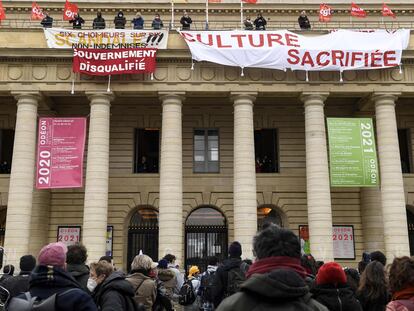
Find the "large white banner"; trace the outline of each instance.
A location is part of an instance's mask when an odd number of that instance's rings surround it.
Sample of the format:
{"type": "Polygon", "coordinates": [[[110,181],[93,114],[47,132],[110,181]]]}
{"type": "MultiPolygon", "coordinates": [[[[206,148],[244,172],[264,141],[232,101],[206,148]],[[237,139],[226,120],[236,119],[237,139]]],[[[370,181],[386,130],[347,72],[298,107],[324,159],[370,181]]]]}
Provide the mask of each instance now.
{"type": "Polygon", "coordinates": [[[341,71],[355,69],[374,69],[394,67],[399,65],[401,61],[402,51],[408,47],[410,30],[399,30],[395,31],[377,30],[362,31],[340,30],[322,35],[301,35],[285,30],[279,31],[181,31],[180,33],[187,43],[191,51],[193,59],[197,61],[207,61],[219,64],[244,68],[251,67],[283,70],[287,69],[312,71],[333,70],[341,71]]]}
{"type": "Polygon", "coordinates": [[[63,48],[67,49],[78,48],[108,49],[127,48],[151,48],[166,49],[168,40],[168,30],[125,30],[117,29],[95,30],[71,30],[56,28],[45,28],[44,32],[47,42],[49,48],[63,48]]]}

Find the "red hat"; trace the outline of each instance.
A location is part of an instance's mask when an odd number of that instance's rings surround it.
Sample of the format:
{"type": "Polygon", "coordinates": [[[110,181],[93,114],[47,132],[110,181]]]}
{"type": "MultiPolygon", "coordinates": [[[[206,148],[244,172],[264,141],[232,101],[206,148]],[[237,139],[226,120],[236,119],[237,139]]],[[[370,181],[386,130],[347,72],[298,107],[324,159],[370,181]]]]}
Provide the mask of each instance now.
{"type": "Polygon", "coordinates": [[[345,273],[343,270],[342,266],[335,262],[330,262],[323,264],[320,268],[316,277],[316,283],[317,285],[328,284],[335,284],[335,285],[348,283],[347,282],[347,278],[345,273]]]}
{"type": "Polygon", "coordinates": [[[65,266],[67,249],[66,245],[60,242],[56,242],[58,243],[51,243],[43,247],[39,253],[38,258],[38,264],[40,265],[61,267],[62,268],[65,266]]]}

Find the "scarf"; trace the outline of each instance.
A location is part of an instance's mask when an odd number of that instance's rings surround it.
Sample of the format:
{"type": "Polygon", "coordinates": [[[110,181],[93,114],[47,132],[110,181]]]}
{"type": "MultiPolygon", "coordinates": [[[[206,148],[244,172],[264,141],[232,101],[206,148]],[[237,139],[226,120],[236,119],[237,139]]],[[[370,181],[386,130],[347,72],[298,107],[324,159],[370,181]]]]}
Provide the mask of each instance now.
{"type": "Polygon", "coordinates": [[[301,262],[299,258],[296,258],[284,256],[275,256],[273,257],[269,257],[257,260],[256,262],[251,265],[246,275],[247,278],[251,277],[252,275],[257,273],[260,274],[264,274],[272,271],[276,269],[285,269],[292,270],[299,274],[304,280],[307,275],[306,270],[301,266],[301,262]]]}
{"type": "Polygon", "coordinates": [[[414,297],[414,286],[411,286],[399,291],[398,291],[393,294],[392,300],[402,300],[409,299],[413,297],[414,297]]]}

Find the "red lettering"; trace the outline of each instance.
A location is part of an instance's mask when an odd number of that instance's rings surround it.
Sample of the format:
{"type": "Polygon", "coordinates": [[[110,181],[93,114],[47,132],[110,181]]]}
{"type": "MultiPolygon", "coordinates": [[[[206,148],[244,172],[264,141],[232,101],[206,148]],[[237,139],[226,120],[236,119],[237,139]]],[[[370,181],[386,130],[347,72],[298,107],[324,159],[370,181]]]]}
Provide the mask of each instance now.
{"type": "Polygon", "coordinates": [[[400,65],[396,63],[396,51],[386,51],[384,54],[384,66],[387,67],[397,66],[400,65]],[[394,63],[391,62],[394,61],[394,63]]]}
{"type": "Polygon", "coordinates": [[[303,66],[307,64],[308,64],[312,67],[316,66],[315,65],[313,60],[310,54],[310,52],[306,51],[303,56],[301,65],[303,66]]]}
{"type": "Polygon", "coordinates": [[[295,65],[299,64],[300,60],[299,56],[299,50],[295,49],[292,49],[288,50],[288,56],[289,56],[287,60],[289,64],[295,65]]]}
{"type": "Polygon", "coordinates": [[[344,53],[343,51],[333,50],[332,53],[332,64],[334,65],[338,65],[338,60],[339,62],[339,66],[343,67],[344,65],[343,63],[344,53]]]}
{"type": "Polygon", "coordinates": [[[259,35],[259,44],[255,44],[253,41],[253,35],[251,34],[248,35],[250,45],[253,47],[263,47],[264,45],[264,38],[263,34],[259,34],[258,37],[259,35]]]}
{"type": "Polygon", "coordinates": [[[355,66],[355,64],[357,61],[361,61],[363,59],[362,56],[363,58],[363,53],[361,52],[353,52],[352,55],[351,62],[351,66],[355,66]]]}
{"type": "Polygon", "coordinates": [[[318,65],[318,66],[322,66],[323,67],[328,66],[329,62],[329,59],[325,59],[324,63],[323,61],[322,63],[321,58],[324,56],[329,57],[329,52],[325,51],[318,53],[316,60],[316,61],[318,65]]]}
{"type": "Polygon", "coordinates": [[[217,45],[218,48],[230,48],[233,46],[229,45],[224,45],[222,44],[222,40],[221,35],[216,35],[217,45]]]}
{"type": "Polygon", "coordinates": [[[237,38],[238,46],[239,47],[243,47],[243,42],[242,38],[246,37],[246,35],[244,34],[234,34],[232,35],[231,36],[231,37],[235,37],[237,38]]]}
{"type": "Polygon", "coordinates": [[[292,34],[286,33],[285,35],[286,45],[289,46],[296,47],[300,47],[298,39],[299,39],[298,35],[294,34],[292,34]]]}
{"type": "Polygon", "coordinates": [[[283,46],[285,44],[282,41],[282,35],[278,34],[271,33],[267,34],[267,38],[269,47],[271,47],[273,46],[273,42],[283,46]]]}
{"type": "Polygon", "coordinates": [[[371,67],[380,67],[382,66],[381,63],[379,65],[377,62],[382,60],[381,56],[382,56],[381,52],[375,52],[371,53],[371,67]]]}
{"type": "Polygon", "coordinates": [[[203,42],[201,36],[201,34],[197,34],[196,37],[197,41],[198,41],[203,44],[211,46],[213,45],[213,39],[212,34],[208,34],[208,41],[209,39],[208,43],[203,42]]]}
{"type": "Polygon", "coordinates": [[[181,33],[186,41],[191,42],[195,42],[196,40],[194,39],[192,34],[184,32],[181,33]]]}

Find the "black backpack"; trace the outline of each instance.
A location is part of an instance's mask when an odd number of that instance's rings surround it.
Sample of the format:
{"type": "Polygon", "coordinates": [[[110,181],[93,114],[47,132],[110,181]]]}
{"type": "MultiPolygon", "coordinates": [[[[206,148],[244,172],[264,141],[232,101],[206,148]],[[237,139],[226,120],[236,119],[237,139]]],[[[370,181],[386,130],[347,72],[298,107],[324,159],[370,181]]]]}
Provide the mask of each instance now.
{"type": "Polygon", "coordinates": [[[202,301],[202,303],[209,302],[213,302],[213,292],[212,294],[213,288],[213,284],[215,277],[215,271],[211,272],[207,272],[202,276],[201,281],[201,289],[202,289],[200,294],[202,301]]]}
{"type": "Polygon", "coordinates": [[[179,293],[179,297],[178,300],[180,305],[184,305],[184,306],[193,304],[196,299],[193,286],[191,280],[186,280],[182,286],[179,293]]]}
{"type": "Polygon", "coordinates": [[[240,266],[238,267],[232,268],[232,269],[228,271],[227,283],[226,294],[225,296],[227,297],[232,295],[239,291],[240,289],[241,284],[246,280],[246,277],[244,272],[240,266]]]}

